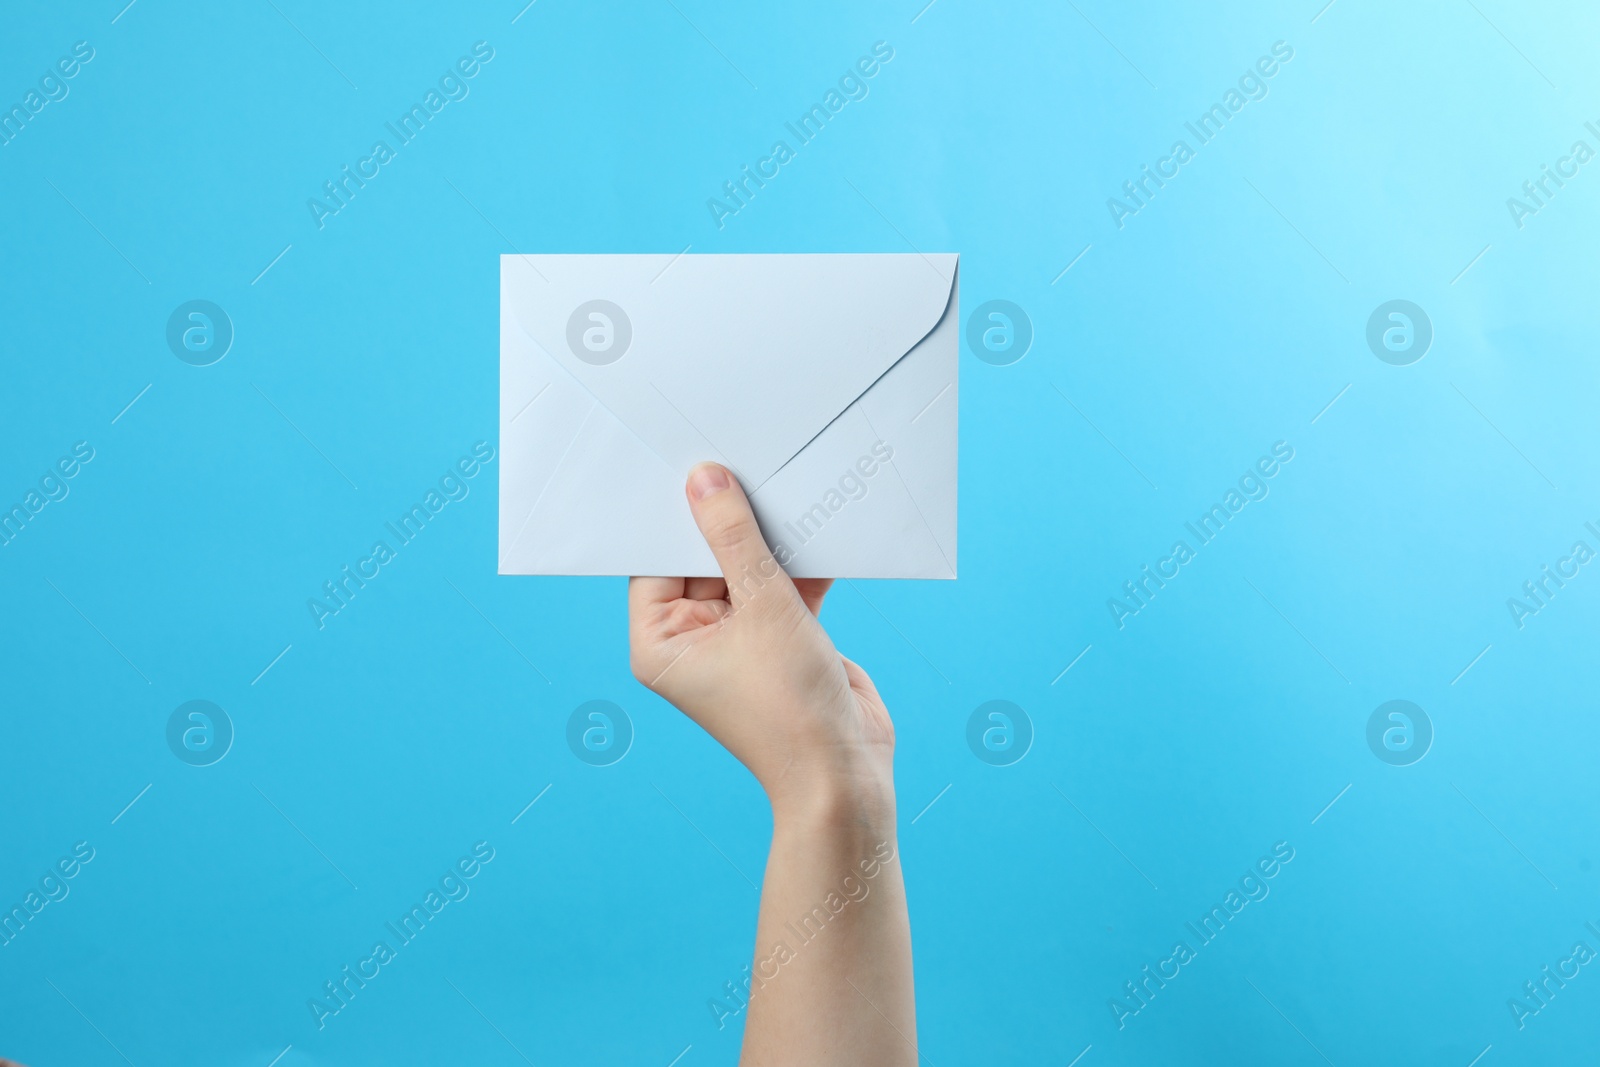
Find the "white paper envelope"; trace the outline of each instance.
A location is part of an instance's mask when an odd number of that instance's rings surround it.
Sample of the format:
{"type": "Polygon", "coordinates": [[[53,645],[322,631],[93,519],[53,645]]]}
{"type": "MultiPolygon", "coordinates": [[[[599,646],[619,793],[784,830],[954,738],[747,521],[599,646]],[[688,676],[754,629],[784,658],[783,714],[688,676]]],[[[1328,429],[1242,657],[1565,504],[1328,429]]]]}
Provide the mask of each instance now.
{"type": "Polygon", "coordinates": [[[954,578],[956,574],[958,256],[954,254],[631,255],[506,255],[501,258],[501,432],[499,574],[716,576],[718,568],[693,521],[683,492],[686,475],[697,462],[715,459],[738,475],[777,559],[795,577],[954,578]]]}

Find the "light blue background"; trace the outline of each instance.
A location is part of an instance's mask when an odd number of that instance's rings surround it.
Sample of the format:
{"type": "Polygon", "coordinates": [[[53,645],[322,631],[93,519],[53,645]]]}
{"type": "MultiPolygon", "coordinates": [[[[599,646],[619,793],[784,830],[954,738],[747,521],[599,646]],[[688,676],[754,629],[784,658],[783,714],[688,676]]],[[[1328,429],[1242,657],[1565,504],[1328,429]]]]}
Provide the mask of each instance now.
{"type": "Polygon", "coordinates": [[[1010,298],[1031,314],[1034,348],[1009,368],[963,353],[960,580],[840,585],[823,615],[840,648],[869,668],[896,715],[902,852],[914,925],[921,1049],[931,1065],[1204,1063],[1502,1065],[1585,1061],[1600,1035],[1600,968],[1587,967],[1520,1031],[1506,1002],[1598,925],[1595,638],[1600,570],[1590,565],[1519,631],[1505,602],[1600,520],[1595,444],[1597,161],[1518,230],[1504,203],[1600,119],[1592,8],[1505,0],[1186,5],[811,2],[775,10],[701,0],[404,5],[105,0],[8,12],[0,53],[0,102],[15,103],[79,39],[97,55],[1,154],[0,502],[10,505],[79,439],[97,456],[0,556],[4,670],[0,905],[10,908],[80,839],[97,855],[0,955],[0,1053],[30,1064],[524,1063],[734,1064],[741,1029],[717,1030],[706,1004],[749,958],[769,813],[733,759],[627,674],[623,581],[496,577],[496,463],[321,632],[305,604],[479,440],[497,442],[497,255],[506,251],[760,252],[953,250],[962,253],[964,307],[1010,298]],[[480,839],[497,855],[421,937],[319,1032],[306,1003],[480,839]],[[1105,604],[1279,439],[1295,459],[1145,610],[1118,631],[1105,604]],[[720,231],[705,203],[881,39],[896,56],[793,163],[720,231]],[[305,204],[481,39],[496,57],[348,207],[318,230],[305,204]],[[1295,58],[1120,231],[1105,204],[1280,39],[1295,58]],[[1121,1031],[1107,1004],[1279,840],[1296,858],[1121,1031]],[[638,734],[625,760],[597,770],[565,747],[566,716],[590,698],[626,707],[638,734]],[[220,364],[188,367],[165,347],[168,313],[195,297],[226,307],[238,335],[220,364]],[[193,769],[165,747],[166,717],[190,698],[221,704],[238,732],[225,760],[193,769]],[[967,715],[991,698],[1026,708],[1037,738],[1020,764],[995,769],[965,747],[967,715]],[[1426,708],[1437,736],[1423,761],[1397,769],[1367,749],[1368,714],[1396,697],[1426,708]],[[1366,348],[1367,315],[1394,297],[1424,306],[1436,333],[1424,360],[1394,368],[1366,348]]]}

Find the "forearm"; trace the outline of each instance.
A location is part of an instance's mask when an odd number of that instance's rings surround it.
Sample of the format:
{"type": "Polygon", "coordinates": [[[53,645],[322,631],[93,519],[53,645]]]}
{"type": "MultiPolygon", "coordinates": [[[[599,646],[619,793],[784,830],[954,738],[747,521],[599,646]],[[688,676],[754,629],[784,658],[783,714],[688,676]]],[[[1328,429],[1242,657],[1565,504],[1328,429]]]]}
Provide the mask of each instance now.
{"type": "Polygon", "coordinates": [[[741,1065],[745,1067],[915,1066],[917,1058],[910,933],[895,827],[893,795],[868,800],[835,798],[774,811],[774,832],[761,901],[749,1007],[741,1065]]]}
{"type": "Polygon", "coordinates": [[[731,470],[709,462],[691,470],[685,489],[690,508],[724,578],[637,577],[630,581],[630,662],[636,677],[691,717],[752,772],[772,803],[774,832],[760,908],[742,1058],[744,1067],[915,1067],[917,1060],[910,935],[895,829],[893,774],[894,730],[887,708],[867,672],[839,653],[817,619],[831,581],[789,578],[766,545],[748,499],[731,470]]]}

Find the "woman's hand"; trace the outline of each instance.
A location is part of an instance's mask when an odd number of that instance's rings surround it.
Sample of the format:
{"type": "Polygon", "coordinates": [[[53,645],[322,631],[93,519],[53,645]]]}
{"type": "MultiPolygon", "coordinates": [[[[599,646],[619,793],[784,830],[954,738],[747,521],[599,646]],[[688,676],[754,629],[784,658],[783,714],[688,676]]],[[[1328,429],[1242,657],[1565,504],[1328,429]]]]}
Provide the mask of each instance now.
{"type": "Polygon", "coordinates": [[[724,578],[632,578],[630,585],[630,643],[633,674],[693,719],[741,761],[766,789],[777,818],[792,810],[859,805],[878,810],[892,802],[893,728],[886,709],[867,673],[838,653],[816,618],[832,580],[791,580],[777,564],[763,539],[743,490],[724,467],[707,463],[692,471],[686,489],[693,515],[723,571],[724,578]]]}
{"type": "Polygon", "coordinates": [[[719,1029],[743,1014],[746,1029],[741,1063],[766,1067],[916,1067],[915,1020],[909,924],[896,844],[892,761],[894,732],[883,702],[865,672],[839,654],[816,618],[831,581],[789,579],[767,549],[743,490],[725,468],[705,463],[691,472],[687,489],[691,510],[724,574],[722,578],[633,578],[630,584],[630,644],[634,676],[686,713],[749,768],[764,788],[773,807],[773,837],[762,892],[754,959],[742,986],[708,1002],[719,1029]]]}

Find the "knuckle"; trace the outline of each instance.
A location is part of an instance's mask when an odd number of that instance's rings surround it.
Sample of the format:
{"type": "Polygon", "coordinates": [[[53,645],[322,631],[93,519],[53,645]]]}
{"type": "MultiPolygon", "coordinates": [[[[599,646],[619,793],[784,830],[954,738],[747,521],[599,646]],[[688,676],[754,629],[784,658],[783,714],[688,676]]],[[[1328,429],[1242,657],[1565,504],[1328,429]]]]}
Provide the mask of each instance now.
{"type": "Polygon", "coordinates": [[[707,532],[707,540],[713,547],[724,548],[732,548],[747,542],[757,530],[753,515],[734,513],[715,516],[709,522],[707,532]]]}

